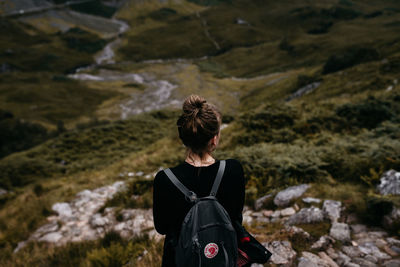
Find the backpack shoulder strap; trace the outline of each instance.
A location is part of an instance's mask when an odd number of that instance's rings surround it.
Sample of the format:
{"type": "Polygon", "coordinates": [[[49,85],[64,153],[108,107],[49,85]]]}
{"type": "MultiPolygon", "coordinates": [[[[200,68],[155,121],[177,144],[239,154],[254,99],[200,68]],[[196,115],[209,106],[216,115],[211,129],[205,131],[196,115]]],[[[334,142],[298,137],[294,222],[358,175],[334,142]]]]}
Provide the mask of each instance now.
{"type": "Polygon", "coordinates": [[[210,195],[211,196],[216,196],[217,192],[223,176],[226,164],[226,162],[225,160],[221,160],[220,163],[217,175],[214,182],[210,195]]]}
{"type": "Polygon", "coordinates": [[[195,193],[186,188],[178,179],[169,168],[168,168],[164,170],[165,173],[170,180],[185,196],[189,201],[193,201],[197,198],[195,193]]]}

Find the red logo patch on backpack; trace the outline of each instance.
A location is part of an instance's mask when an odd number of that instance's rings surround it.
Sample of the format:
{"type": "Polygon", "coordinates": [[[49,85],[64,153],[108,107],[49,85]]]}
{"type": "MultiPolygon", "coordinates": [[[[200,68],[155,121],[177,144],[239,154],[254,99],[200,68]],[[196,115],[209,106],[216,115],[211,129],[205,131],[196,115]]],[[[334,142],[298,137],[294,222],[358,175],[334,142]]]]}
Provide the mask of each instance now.
{"type": "Polygon", "coordinates": [[[206,245],[204,251],[204,255],[208,258],[210,259],[215,257],[218,253],[219,249],[217,244],[213,243],[210,243],[206,245]]]}

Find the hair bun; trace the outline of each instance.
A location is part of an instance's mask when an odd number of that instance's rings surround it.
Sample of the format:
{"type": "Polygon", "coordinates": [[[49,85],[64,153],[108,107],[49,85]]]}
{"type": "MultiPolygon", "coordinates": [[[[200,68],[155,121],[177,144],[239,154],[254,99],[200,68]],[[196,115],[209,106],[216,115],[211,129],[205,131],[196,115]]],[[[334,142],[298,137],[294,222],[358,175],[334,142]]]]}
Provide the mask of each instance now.
{"type": "Polygon", "coordinates": [[[192,114],[197,115],[197,114],[204,106],[207,102],[205,99],[197,95],[192,95],[186,99],[183,105],[183,109],[184,113],[188,114],[192,114]]]}

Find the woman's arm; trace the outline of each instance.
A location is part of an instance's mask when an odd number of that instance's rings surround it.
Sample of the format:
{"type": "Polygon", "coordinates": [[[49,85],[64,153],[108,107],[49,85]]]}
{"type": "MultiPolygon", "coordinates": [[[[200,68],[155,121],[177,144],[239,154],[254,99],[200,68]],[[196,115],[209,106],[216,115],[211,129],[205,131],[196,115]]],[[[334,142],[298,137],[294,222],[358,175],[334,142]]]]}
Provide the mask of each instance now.
{"type": "Polygon", "coordinates": [[[167,199],[168,199],[167,192],[165,192],[165,184],[164,182],[166,177],[163,171],[159,171],[154,179],[153,192],[153,216],[155,228],[158,233],[162,234],[166,234],[168,228],[167,225],[168,221],[167,220],[168,216],[167,211],[170,210],[166,207],[167,199]]]}

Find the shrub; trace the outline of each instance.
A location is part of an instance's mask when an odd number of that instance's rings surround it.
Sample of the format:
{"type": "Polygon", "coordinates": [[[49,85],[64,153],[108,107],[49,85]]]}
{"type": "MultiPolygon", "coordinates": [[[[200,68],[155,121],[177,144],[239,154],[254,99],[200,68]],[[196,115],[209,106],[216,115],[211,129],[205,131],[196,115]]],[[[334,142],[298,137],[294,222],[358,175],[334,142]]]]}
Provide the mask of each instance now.
{"type": "Polygon", "coordinates": [[[99,38],[95,35],[79,28],[71,28],[65,33],[61,35],[61,39],[65,41],[65,42],[69,48],[84,52],[90,53],[94,53],[100,50],[108,43],[104,40],[99,38]]]}
{"type": "Polygon", "coordinates": [[[111,18],[116,11],[117,9],[113,7],[104,4],[99,0],[96,0],[92,1],[86,2],[70,5],[71,9],[72,9],[79,12],[86,13],[94,15],[102,16],[104,17],[111,18]]]}
{"type": "Polygon", "coordinates": [[[382,222],[384,216],[388,214],[392,211],[393,205],[392,201],[385,197],[377,195],[371,195],[367,197],[366,201],[367,209],[365,214],[364,215],[364,219],[369,223],[373,225],[380,226],[382,222]]]}
{"type": "Polygon", "coordinates": [[[48,139],[50,136],[45,128],[41,125],[36,123],[26,122],[14,117],[12,113],[4,110],[0,110],[0,158],[4,157],[12,153],[28,149],[41,143],[48,139]]]}
{"type": "Polygon", "coordinates": [[[329,57],[323,68],[323,74],[332,73],[341,70],[363,63],[371,61],[378,60],[380,57],[379,53],[376,49],[372,48],[356,47],[352,47],[338,53],[329,57]]]}
{"type": "Polygon", "coordinates": [[[352,104],[346,104],[337,108],[336,113],[337,115],[346,119],[350,125],[354,125],[361,128],[365,128],[369,129],[374,128],[379,124],[384,121],[389,119],[392,117],[391,106],[389,102],[382,101],[374,98],[370,98],[360,103],[352,104]]]}

